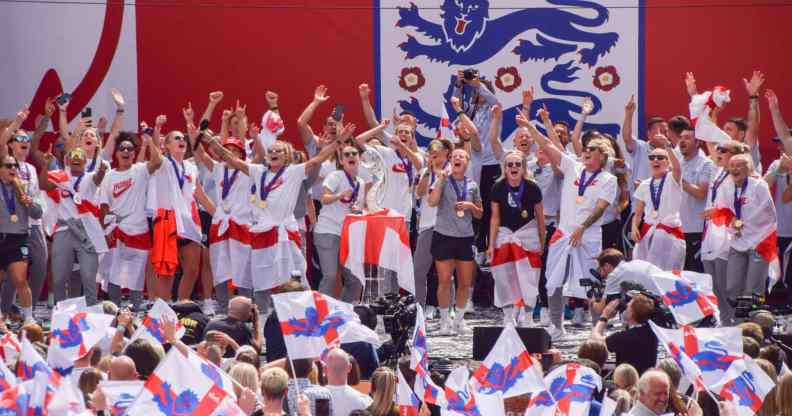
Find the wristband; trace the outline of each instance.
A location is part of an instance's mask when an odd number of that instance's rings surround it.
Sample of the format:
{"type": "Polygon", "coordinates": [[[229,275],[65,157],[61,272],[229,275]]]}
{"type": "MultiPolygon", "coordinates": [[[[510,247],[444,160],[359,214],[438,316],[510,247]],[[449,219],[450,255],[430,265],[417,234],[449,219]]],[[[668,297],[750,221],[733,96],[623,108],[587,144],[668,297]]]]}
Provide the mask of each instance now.
{"type": "Polygon", "coordinates": [[[116,331],[121,332],[125,332],[126,328],[124,325],[119,324],[116,328],[116,331]]]}
{"type": "Polygon", "coordinates": [[[124,109],[120,108],[116,110],[116,113],[124,113],[125,111],[124,109]]]}

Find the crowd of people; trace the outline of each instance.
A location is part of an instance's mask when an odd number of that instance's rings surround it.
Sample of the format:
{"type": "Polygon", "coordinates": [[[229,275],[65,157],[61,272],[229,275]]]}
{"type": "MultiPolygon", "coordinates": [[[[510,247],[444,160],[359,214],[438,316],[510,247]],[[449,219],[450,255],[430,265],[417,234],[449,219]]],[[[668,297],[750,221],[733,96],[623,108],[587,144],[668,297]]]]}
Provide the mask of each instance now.
{"type": "MultiPolygon", "coordinates": [[[[67,118],[69,94],[48,99],[43,109],[23,109],[12,119],[0,121],[0,268],[4,273],[1,308],[6,319],[18,316],[24,335],[46,356],[46,339],[32,311],[43,295],[54,303],[78,296],[116,316],[118,335],[87,352],[78,380],[92,410],[107,410],[99,380],[146,380],[164,354],[160,345],[140,339],[128,342],[137,323],[133,312],[144,312],[159,299],[170,304],[188,331],[181,342],[167,329],[165,346],[195,347],[201,356],[224,368],[237,383],[239,406],[249,414],[396,415],[396,372],[379,366],[374,348],[356,345],[331,350],[320,360],[289,360],[271,294],[312,288],[349,303],[361,302],[362,280],[338,263],[345,216],[365,214],[385,209],[404,217],[414,251],[415,300],[439,326],[429,336],[469,335],[464,313],[472,311],[472,290],[483,269],[494,279],[493,303],[503,311],[503,326],[544,326],[555,341],[565,338],[565,309],[571,312],[571,326],[594,322],[590,339],[581,346],[577,361],[602,373],[610,352],[617,364],[609,391],[622,413],[702,415],[702,408],[680,388],[681,368],[671,357],[658,361],[658,339],[648,325],[656,311],[649,277],[656,271],[682,270],[709,274],[718,307],[716,326],[742,326],[745,350],[778,384],[773,396],[765,399],[762,414],[792,415],[792,375],[782,371],[784,352],[768,341],[773,325],[754,325],[735,315],[735,300],[747,296],[764,297],[767,292],[792,282],[789,253],[792,248],[792,134],[781,114],[778,98],[771,90],[763,91],[764,75],[757,70],[744,86],[749,98],[747,118],[730,118],[717,127],[718,114],[728,103],[719,89],[699,93],[692,73],[684,80],[692,103],[703,100],[707,111],[698,114],[648,118],[645,138],[634,137],[635,100],[629,99],[619,136],[585,128],[594,105],[585,98],[576,126],[554,121],[547,109],[535,105],[533,89],[524,90],[511,142],[502,135],[503,111],[490,81],[458,73],[451,102],[453,134],[439,134],[424,147],[418,145],[416,118],[407,111],[378,121],[365,83],[358,87],[367,131],[344,121],[344,106],[336,106],[315,132],[310,125],[319,109],[328,110],[328,89],[321,85],[297,121],[299,143],[286,141],[276,92],[265,92],[269,109],[257,123],[250,120],[242,103],[221,111],[219,132],[208,129],[224,93],[210,92],[207,107],[197,122],[191,104],[182,110],[185,119],[166,131],[167,117],[158,115],[152,127],[141,121],[139,132],[124,131],[125,100],[118,90],[111,91],[116,110],[111,122],[84,111],[72,129],[67,118]],[[779,157],[763,163],[759,149],[760,95],[769,105],[779,157]],[[619,309],[620,282],[644,283],[644,294],[634,295],[621,313],[622,331],[605,335],[619,309]],[[591,297],[591,275],[602,280],[604,296],[591,297]],[[41,141],[56,119],[55,140],[45,145],[41,141]],[[19,128],[30,117],[35,117],[35,132],[19,128]]],[[[717,414],[718,405],[708,395],[697,395],[705,414],[717,414]]],[[[400,364],[400,371],[412,381],[415,370],[400,364]]],[[[388,281],[386,291],[399,292],[398,284],[388,281]]],[[[435,406],[422,406],[422,412],[439,411],[435,406]]],[[[722,415],[735,410],[721,406],[722,415]]]]}

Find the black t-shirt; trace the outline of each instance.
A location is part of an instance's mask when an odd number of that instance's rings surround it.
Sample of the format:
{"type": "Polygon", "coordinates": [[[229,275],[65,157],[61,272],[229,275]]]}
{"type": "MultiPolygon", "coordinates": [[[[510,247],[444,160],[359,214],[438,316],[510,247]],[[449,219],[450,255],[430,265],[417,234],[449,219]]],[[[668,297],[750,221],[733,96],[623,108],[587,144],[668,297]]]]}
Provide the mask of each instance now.
{"type": "MultiPolygon", "coordinates": [[[[228,317],[225,318],[212,320],[206,327],[204,333],[205,334],[213,330],[225,333],[239,345],[253,345],[253,336],[252,331],[244,322],[228,317]]],[[[234,356],[235,352],[228,348],[224,357],[229,358],[234,356]]]]}
{"type": "Polygon", "coordinates": [[[177,315],[178,319],[185,329],[185,333],[181,341],[188,345],[194,345],[200,343],[203,339],[206,326],[209,322],[209,318],[203,313],[199,305],[191,303],[172,304],[172,308],[177,315]]]}
{"type": "Polygon", "coordinates": [[[268,363],[278,359],[286,357],[287,353],[284,339],[282,333],[280,323],[278,319],[276,311],[273,311],[268,317],[265,322],[263,330],[266,346],[266,359],[268,363]]]}
{"type": "Polygon", "coordinates": [[[617,366],[623,363],[631,364],[641,374],[646,370],[655,366],[657,359],[658,340],[648,324],[643,324],[611,335],[606,338],[607,349],[615,354],[617,366]]]}
{"type": "Polygon", "coordinates": [[[498,203],[500,211],[500,222],[501,226],[506,227],[513,231],[517,231],[527,223],[534,219],[534,205],[542,201],[542,197],[541,190],[535,182],[523,179],[525,186],[521,200],[521,204],[514,200],[509,190],[516,196],[519,190],[519,186],[514,188],[509,185],[506,179],[502,179],[493,185],[491,193],[491,201],[498,203]],[[526,217],[522,216],[523,211],[527,213],[526,217]]]}

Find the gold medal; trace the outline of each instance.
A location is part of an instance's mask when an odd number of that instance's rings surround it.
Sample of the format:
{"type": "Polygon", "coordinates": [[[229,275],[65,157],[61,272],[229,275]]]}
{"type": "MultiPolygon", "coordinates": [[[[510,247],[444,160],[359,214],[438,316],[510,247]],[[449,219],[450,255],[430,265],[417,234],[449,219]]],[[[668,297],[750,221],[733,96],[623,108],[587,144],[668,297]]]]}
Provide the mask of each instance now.
{"type": "Polygon", "coordinates": [[[80,205],[81,203],[81,198],[78,194],[74,194],[72,198],[75,205],[80,205]]]}
{"type": "Polygon", "coordinates": [[[255,204],[257,199],[256,198],[255,194],[254,194],[250,196],[250,203],[251,203],[255,204]]]}
{"type": "Polygon", "coordinates": [[[655,218],[655,220],[658,216],[658,212],[656,211],[655,211],[651,213],[651,218],[655,218]]]}
{"type": "Polygon", "coordinates": [[[266,209],[268,205],[267,201],[265,200],[261,200],[258,204],[259,208],[264,209],[266,209]]]}
{"type": "Polygon", "coordinates": [[[578,196],[576,199],[576,203],[579,204],[580,204],[584,203],[585,199],[583,196],[578,196]]]}
{"type": "Polygon", "coordinates": [[[10,222],[15,223],[19,222],[18,221],[18,217],[17,214],[11,214],[10,217],[10,222]]]}
{"type": "Polygon", "coordinates": [[[738,230],[740,230],[742,229],[744,224],[743,223],[740,219],[736,219],[733,223],[733,227],[738,230]]]}
{"type": "Polygon", "coordinates": [[[462,218],[463,218],[465,214],[463,210],[460,210],[456,211],[456,213],[457,217],[462,218]]]}
{"type": "Polygon", "coordinates": [[[529,214],[527,210],[523,210],[522,209],[521,216],[523,219],[527,219],[529,214]]]}

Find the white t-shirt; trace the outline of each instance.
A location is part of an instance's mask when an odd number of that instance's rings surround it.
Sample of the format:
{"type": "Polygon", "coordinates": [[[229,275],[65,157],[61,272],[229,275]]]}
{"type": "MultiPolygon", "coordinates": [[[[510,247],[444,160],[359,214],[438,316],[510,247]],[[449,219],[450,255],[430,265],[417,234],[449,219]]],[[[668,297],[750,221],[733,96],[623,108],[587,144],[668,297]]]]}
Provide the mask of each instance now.
{"type": "Polygon", "coordinates": [[[711,175],[709,179],[709,186],[706,198],[706,207],[708,208],[712,207],[714,202],[717,198],[718,193],[722,192],[723,185],[726,181],[730,180],[729,178],[728,171],[720,167],[716,167],[711,171],[711,175]]]}
{"type": "Polygon", "coordinates": [[[680,207],[682,195],[682,190],[680,184],[676,182],[671,171],[665,174],[665,179],[661,192],[660,187],[662,179],[654,179],[654,192],[660,192],[660,200],[658,209],[655,210],[652,200],[652,185],[653,178],[643,180],[635,192],[635,199],[644,202],[644,222],[650,225],[661,223],[673,227],[677,227],[681,225],[680,214],[680,207]]]}
{"type": "MultiPolygon", "coordinates": [[[[635,145],[634,150],[630,154],[632,158],[632,169],[630,179],[631,184],[635,181],[642,181],[650,177],[651,173],[649,166],[648,156],[652,149],[648,142],[641,140],[634,140],[635,145]]],[[[633,189],[632,184],[629,189],[633,189]]]]}
{"type": "MultiPolygon", "coordinates": [[[[61,201],[57,206],[57,220],[66,220],[78,217],[78,212],[72,196],[75,193],[79,195],[82,200],[87,201],[95,201],[96,197],[97,187],[94,182],[95,173],[85,173],[79,177],[73,177],[70,172],[66,169],[68,180],[58,187],[61,197],[61,201]]],[[[65,229],[67,227],[58,227],[55,232],[65,229]]]]}
{"type": "Polygon", "coordinates": [[[150,177],[147,162],[141,162],[132,165],[129,169],[122,171],[114,169],[107,173],[99,189],[98,203],[108,205],[111,214],[115,215],[118,226],[126,235],[137,235],[148,232],[148,224],[145,211],[146,194],[150,177]]]}
{"type": "MultiPolygon", "coordinates": [[[[390,209],[404,215],[408,222],[413,205],[412,187],[407,172],[405,162],[409,160],[405,157],[403,162],[394,149],[388,147],[377,145],[369,145],[367,147],[379,153],[382,158],[384,163],[385,178],[384,199],[381,207],[390,209]]],[[[416,178],[417,172],[412,165],[409,177],[416,178]]]]}
{"type": "Polygon", "coordinates": [[[297,225],[293,214],[299,194],[301,183],[306,178],[305,169],[305,164],[287,166],[280,177],[275,179],[277,172],[273,172],[269,168],[259,164],[249,164],[250,177],[253,182],[251,190],[255,190],[252,194],[255,198],[252,209],[252,213],[254,221],[253,231],[259,232],[268,230],[273,227],[290,223],[297,225]],[[261,198],[262,177],[264,179],[264,186],[268,186],[270,190],[266,198],[267,205],[264,209],[259,205],[261,198]],[[263,176],[266,171],[266,177],[263,176]]]}
{"type": "Polygon", "coordinates": [[[346,385],[326,385],[325,387],[330,392],[332,404],[333,416],[348,416],[352,411],[364,409],[371,405],[372,402],[372,398],[359,392],[350,386],[346,385]]]}
{"type": "Polygon", "coordinates": [[[623,261],[607,276],[604,294],[609,295],[620,293],[620,284],[627,281],[641,284],[647,290],[653,293],[658,294],[655,286],[650,276],[655,273],[659,273],[663,271],[653,264],[643,260],[634,260],[632,261],[623,261]]]}
{"type": "MultiPolygon", "coordinates": [[[[27,189],[32,196],[35,202],[39,203],[42,209],[46,209],[45,205],[42,198],[42,194],[39,185],[37,170],[33,165],[24,161],[18,161],[20,166],[18,170],[20,178],[27,183],[27,189]]],[[[42,223],[42,219],[33,219],[28,216],[28,221],[31,226],[36,225],[40,226],[42,223]]]]}
{"type": "MultiPolygon", "coordinates": [[[[573,230],[580,226],[593,212],[598,200],[604,200],[610,203],[617,197],[618,189],[616,177],[606,171],[601,171],[585,190],[582,201],[578,204],[578,183],[582,173],[585,169],[583,164],[575,161],[567,155],[562,153],[561,158],[560,169],[564,175],[561,195],[560,222],[561,226],[568,230],[573,230]]],[[[592,226],[598,227],[602,225],[603,218],[601,216],[592,226]]],[[[592,173],[586,172],[586,183],[591,178],[592,173]]]]}
{"type": "Polygon", "coordinates": [[[211,180],[215,183],[216,193],[216,209],[228,214],[238,224],[249,225],[252,220],[252,204],[249,203],[252,182],[250,178],[242,172],[232,168],[227,167],[226,163],[215,163],[211,175],[211,180]],[[223,197],[223,189],[226,178],[230,185],[227,194],[223,197]]]}
{"type": "MultiPolygon", "coordinates": [[[[700,215],[706,207],[706,201],[707,197],[701,200],[696,198],[683,190],[682,194],[680,208],[680,216],[682,223],[684,233],[699,233],[703,232],[704,221],[700,215]]],[[[714,169],[714,165],[711,160],[699,152],[694,158],[688,161],[683,158],[679,160],[682,173],[682,179],[690,184],[697,185],[708,182],[714,169]]]]}
{"type": "Polygon", "coordinates": [[[192,205],[198,177],[198,170],[196,165],[191,160],[184,160],[181,165],[177,160],[166,157],[164,157],[160,167],[151,177],[148,195],[148,208],[154,211],[160,208],[168,210],[174,209],[174,198],[181,196],[187,204],[188,207],[192,205]],[[183,175],[183,182],[181,189],[177,175],[183,175]]]}
{"type": "MultiPolygon", "coordinates": [[[[314,229],[314,234],[331,234],[340,236],[343,223],[345,217],[350,211],[352,205],[352,201],[338,200],[330,204],[323,205],[318,218],[316,226],[314,229]]],[[[346,174],[344,170],[337,170],[330,173],[325,179],[323,184],[323,188],[328,189],[335,194],[341,193],[346,191],[352,189],[346,174]]],[[[358,208],[363,208],[365,189],[365,185],[364,180],[356,176],[353,180],[357,184],[358,192],[354,202],[358,208]]]]}
{"type": "Polygon", "coordinates": [[[792,202],[781,203],[781,194],[785,191],[787,187],[792,186],[790,183],[790,172],[788,171],[783,173],[778,171],[780,160],[776,160],[768,167],[768,174],[772,174],[772,180],[774,191],[773,197],[776,207],[778,221],[777,226],[777,233],[778,237],[792,237],[792,202]]]}
{"type": "MultiPolygon", "coordinates": [[[[220,183],[216,181],[212,171],[207,168],[205,164],[201,163],[193,159],[189,159],[195,163],[198,170],[198,178],[204,192],[208,199],[212,201],[215,206],[219,206],[219,192],[218,187],[220,183]]],[[[198,210],[205,211],[204,207],[199,205],[198,210]]]]}
{"type": "MultiPolygon", "coordinates": [[[[420,205],[419,226],[418,230],[420,232],[430,228],[434,227],[436,221],[437,207],[431,207],[428,202],[428,198],[437,176],[429,172],[429,181],[426,193],[421,199],[420,205]]],[[[428,168],[423,168],[421,171],[421,177],[426,174],[428,168]]]]}
{"type": "Polygon", "coordinates": [[[549,163],[542,166],[538,166],[535,159],[530,159],[527,165],[528,169],[533,176],[542,193],[542,199],[545,216],[557,216],[559,212],[561,199],[561,186],[563,178],[555,172],[549,163]]]}

